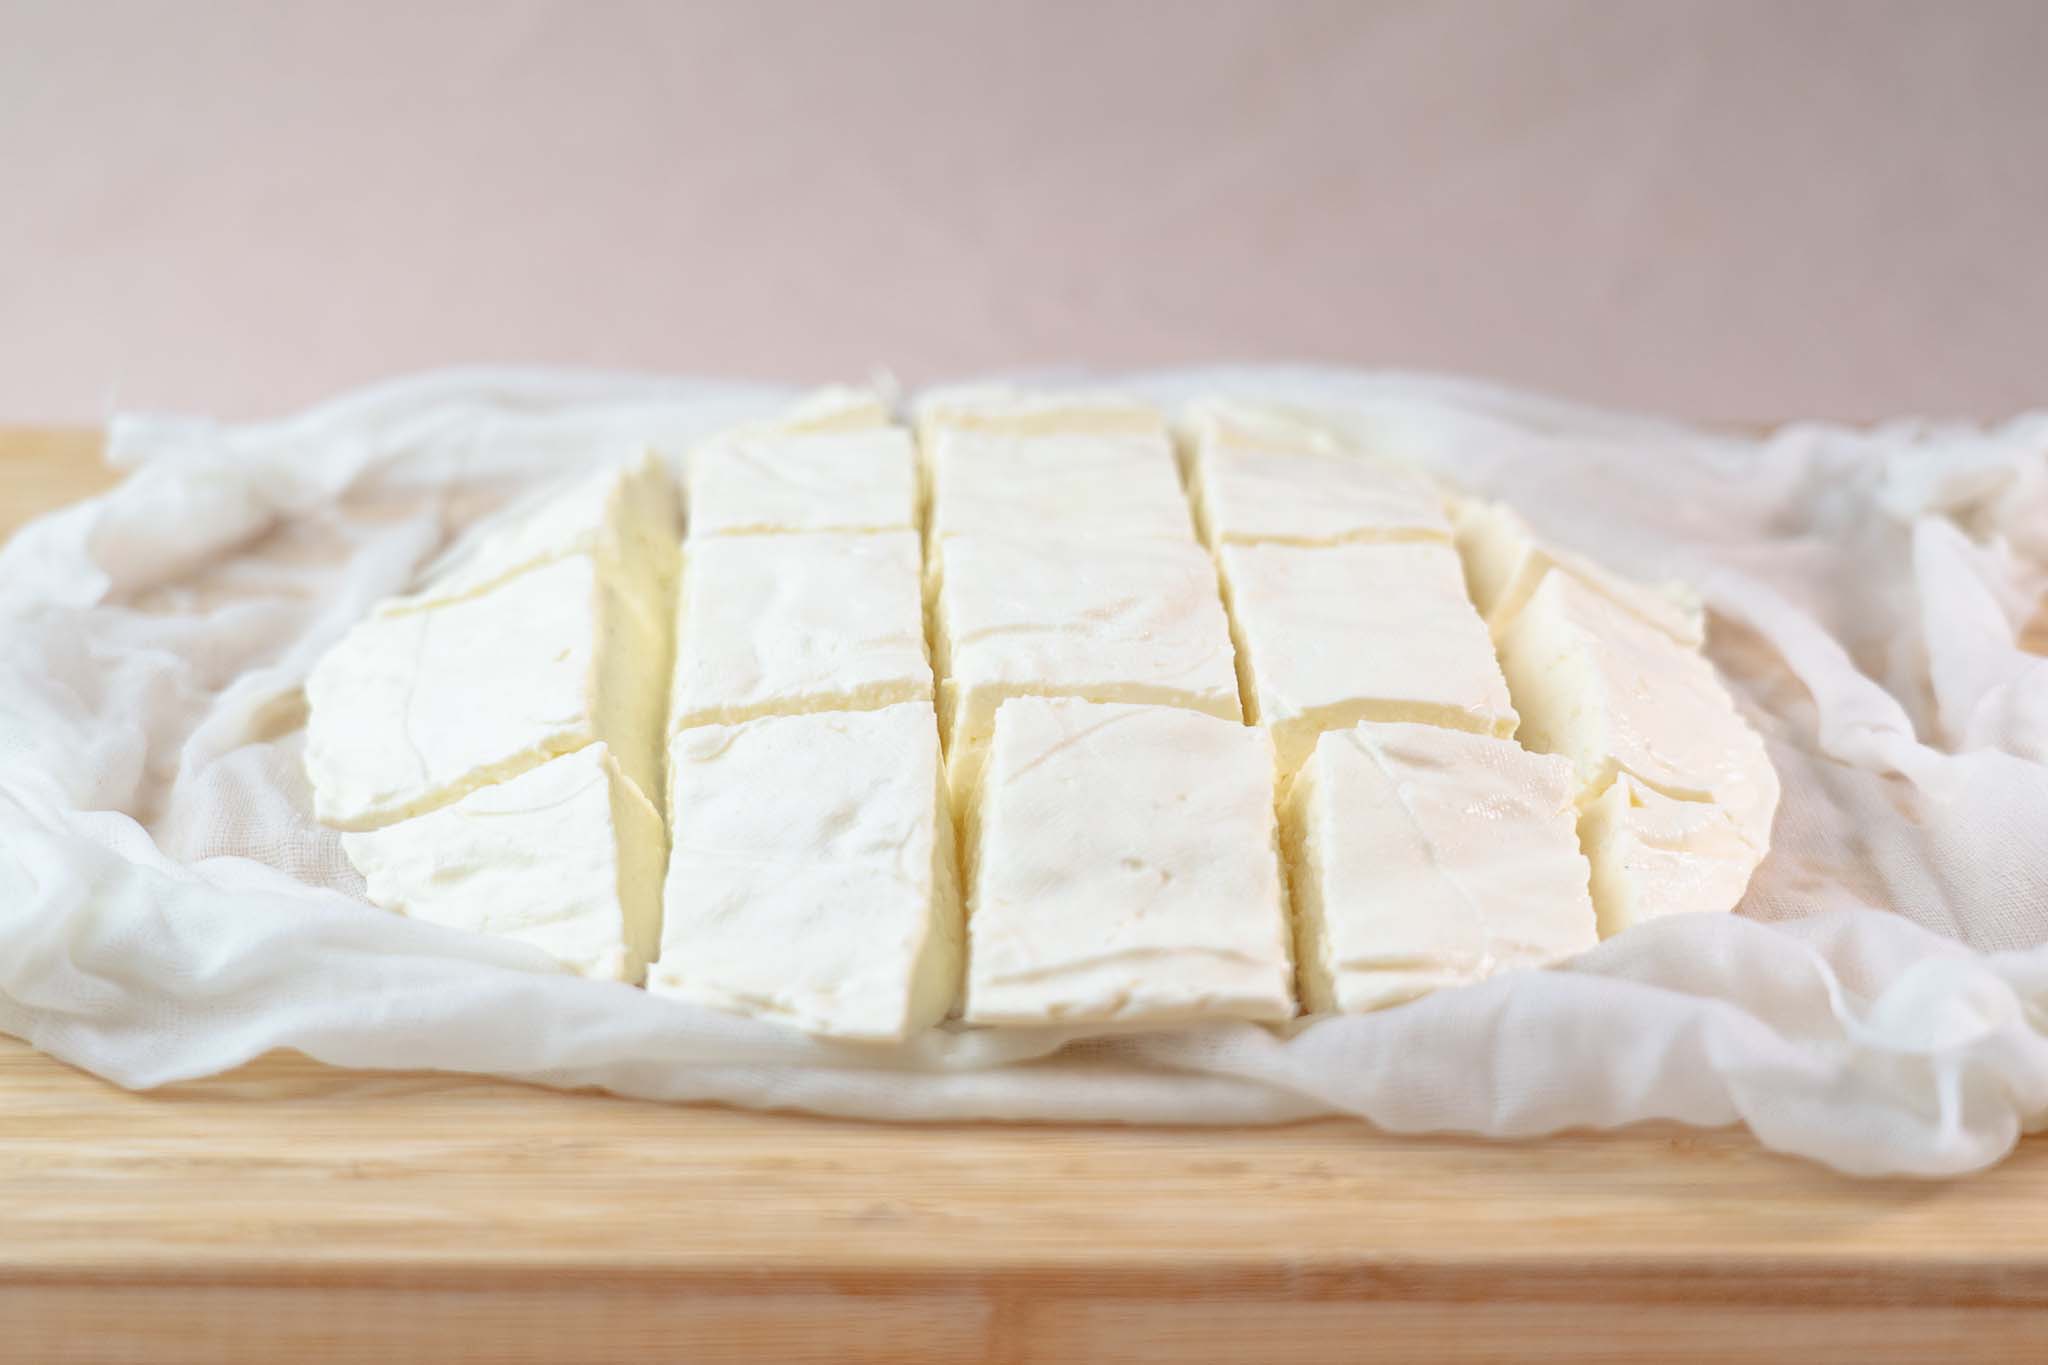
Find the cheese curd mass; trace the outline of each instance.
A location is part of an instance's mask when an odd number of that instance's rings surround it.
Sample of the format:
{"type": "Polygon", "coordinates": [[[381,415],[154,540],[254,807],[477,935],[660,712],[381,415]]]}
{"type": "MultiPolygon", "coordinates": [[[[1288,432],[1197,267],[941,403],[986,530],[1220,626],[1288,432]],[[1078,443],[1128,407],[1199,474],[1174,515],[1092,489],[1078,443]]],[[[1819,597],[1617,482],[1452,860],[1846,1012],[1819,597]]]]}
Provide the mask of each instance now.
{"type": "Polygon", "coordinates": [[[836,388],[683,449],[633,453],[521,497],[486,519],[332,645],[307,678],[306,770],[318,819],[337,828],[377,907],[523,943],[582,974],[636,983],[678,1002],[871,1045],[934,1027],[1158,1026],[1371,1010],[1505,972],[1542,968],[1653,919],[1734,909],[1769,844],[1779,788],[1762,742],[1701,651],[1705,617],[1685,588],[1637,583],[1543,537],[1510,508],[1450,492],[1396,448],[1396,429],[1223,397],[1175,412],[1117,395],[980,388],[929,395],[907,429],[879,393],[836,388]]]}

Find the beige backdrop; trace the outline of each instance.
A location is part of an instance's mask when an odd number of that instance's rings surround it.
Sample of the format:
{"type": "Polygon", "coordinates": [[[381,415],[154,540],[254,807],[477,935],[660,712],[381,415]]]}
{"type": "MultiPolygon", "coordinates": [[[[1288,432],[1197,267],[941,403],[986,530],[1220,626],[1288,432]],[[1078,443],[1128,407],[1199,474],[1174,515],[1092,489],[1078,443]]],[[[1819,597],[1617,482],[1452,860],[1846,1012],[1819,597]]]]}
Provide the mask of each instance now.
{"type": "Polygon", "coordinates": [[[100,3],[0,0],[0,419],[90,419],[119,404],[265,413],[392,372],[456,361],[535,361],[819,379],[889,366],[906,380],[1063,361],[1115,366],[1222,358],[1298,358],[1467,370],[1588,397],[1724,418],[1937,410],[1993,415],[2048,400],[2048,4],[704,4],[100,3]]]}

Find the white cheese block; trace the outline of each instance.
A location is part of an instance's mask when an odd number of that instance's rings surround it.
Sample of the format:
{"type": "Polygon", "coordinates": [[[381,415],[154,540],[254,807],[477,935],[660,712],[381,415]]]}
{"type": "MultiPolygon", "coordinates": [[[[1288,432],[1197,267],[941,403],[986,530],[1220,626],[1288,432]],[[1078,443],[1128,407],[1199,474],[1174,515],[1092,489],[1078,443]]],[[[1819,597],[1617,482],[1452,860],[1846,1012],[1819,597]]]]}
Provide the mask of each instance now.
{"type": "Polygon", "coordinates": [[[1450,540],[1451,526],[1440,489],[1420,470],[1350,450],[1320,428],[1275,414],[1226,407],[1198,408],[1192,420],[1190,483],[1202,536],[1208,544],[1269,542],[1302,545],[1330,545],[1349,541],[1450,540]]]}
{"type": "Polygon", "coordinates": [[[918,482],[916,455],[907,431],[887,426],[863,429],[738,436],[713,442],[693,452],[686,483],[690,538],[775,532],[915,530],[917,526],[918,482]]]}
{"type": "Polygon", "coordinates": [[[444,806],[477,788],[518,775],[552,758],[603,739],[627,776],[651,797],[660,791],[660,743],[668,669],[666,622],[649,623],[610,574],[586,554],[534,567],[480,594],[435,606],[374,614],[353,628],[314,668],[305,686],[310,709],[305,761],[320,821],[343,829],[369,829],[444,806]]]}
{"type": "Polygon", "coordinates": [[[665,463],[650,451],[631,460],[534,491],[477,525],[423,572],[423,587],[380,608],[389,613],[422,609],[477,595],[531,568],[576,555],[590,555],[619,586],[637,611],[662,616],[675,579],[680,525],[678,495],[665,463]]]}
{"type": "Polygon", "coordinates": [[[916,406],[916,426],[920,447],[929,453],[940,430],[977,430],[1039,435],[1076,432],[1164,437],[1168,429],[1163,412],[1153,404],[1108,393],[1027,392],[1000,386],[965,386],[928,392],[916,406]]]}
{"type": "Polygon", "coordinates": [[[1010,696],[1053,696],[1178,706],[1237,721],[1241,714],[1229,630],[1209,557],[1191,540],[1073,541],[1046,537],[971,536],[954,539],[945,548],[947,570],[932,621],[941,715],[955,792],[971,785],[999,705],[1010,696]]]}
{"type": "Polygon", "coordinates": [[[969,963],[964,1019],[981,1024],[1041,1024],[1081,1021],[1173,1022],[1217,1015],[1276,1021],[1293,1016],[1289,938],[1277,852],[1270,741],[1262,732],[1231,721],[1173,708],[1029,698],[1006,701],[999,712],[973,833],[977,849],[969,909],[969,963]]]}
{"type": "Polygon", "coordinates": [[[1320,733],[1369,720],[1422,722],[1504,737],[1516,732],[1516,714],[1483,623],[1465,596],[1458,558],[1450,544],[1393,541],[1320,547],[1225,544],[1219,552],[1251,720],[1272,729],[1283,775],[1292,773],[1306,759],[1320,733]]]}
{"type": "Polygon", "coordinates": [[[582,975],[638,983],[656,947],[666,838],[659,814],[601,743],[586,746],[496,785],[477,790],[443,809],[372,832],[343,834],[343,850],[365,878],[370,900],[383,908],[448,927],[500,936],[533,945],[582,975]]]}
{"type": "Polygon", "coordinates": [[[1312,1013],[1368,1011],[1512,968],[1553,963],[1591,947],[1598,939],[1587,862],[1579,850],[1571,766],[1557,757],[1529,753],[1509,740],[1414,724],[1367,724],[1323,734],[1289,790],[1283,822],[1295,912],[1303,1005],[1312,1013]]]}
{"type": "Polygon", "coordinates": [[[829,386],[807,394],[779,417],[757,425],[760,430],[786,432],[856,431],[889,425],[893,420],[892,404],[888,395],[874,388],[854,386],[829,386]]]}
{"type": "Polygon", "coordinates": [[[1188,405],[1182,412],[1178,430],[1184,443],[1195,448],[1216,443],[1263,449],[1338,455],[1358,454],[1358,448],[1326,421],[1309,412],[1269,402],[1238,399],[1200,399],[1188,405]]]}
{"type": "Polygon", "coordinates": [[[1576,553],[1540,542],[1518,514],[1498,503],[1464,501],[1455,506],[1453,516],[1457,544],[1464,561],[1472,598],[1496,636],[1508,626],[1552,567],[1560,569],[1687,647],[1698,648],[1704,641],[1704,618],[1697,598],[1679,585],[1651,586],[1629,580],[1576,553]]]}
{"type": "Polygon", "coordinates": [[[666,880],[661,957],[649,974],[648,989],[734,1012],[786,1022],[810,1032],[860,1039],[894,1039],[937,1022],[949,1012],[958,994],[962,938],[952,830],[943,795],[935,718],[929,703],[909,703],[874,711],[782,717],[686,730],[674,739],[670,757],[674,848],[666,880]]]}
{"type": "Polygon", "coordinates": [[[920,547],[917,532],[904,530],[875,534],[829,533],[692,539],[687,546],[680,602],[670,730],[714,722],[731,723],[761,715],[863,709],[932,698],[932,675],[923,626],[920,547]]]}
{"type": "Polygon", "coordinates": [[[1678,913],[1731,911],[1740,901],[1761,854],[1744,839],[1727,813],[1713,803],[1670,799],[1623,773],[1599,797],[1588,803],[1579,823],[1581,840],[1592,867],[1592,891],[1603,939],[1650,919],[1678,913]]]}
{"type": "Polygon", "coordinates": [[[1170,442],[1163,432],[1022,434],[1005,430],[940,430],[925,453],[932,485],[930,532],[935,541],[979,533],[1090,535],[1121,539],[1152,537],[1193,539],[1192,519],[1170,442]]]}
{"type": "Polygon", "coordinates": [[[1713,801],[1727,811],[1744,840],[1757,850],[1767,849],[1780,786],[1759,737],[1741,718],[1710,662],[1569,573],[1548,573],[1498,637],[1501,661],[1521,720],[1519,738],[1530,749],[1567,756],[1575,767],[1582,800],[1600,794],[1623,772],[1674,800],[1713,801]]]}

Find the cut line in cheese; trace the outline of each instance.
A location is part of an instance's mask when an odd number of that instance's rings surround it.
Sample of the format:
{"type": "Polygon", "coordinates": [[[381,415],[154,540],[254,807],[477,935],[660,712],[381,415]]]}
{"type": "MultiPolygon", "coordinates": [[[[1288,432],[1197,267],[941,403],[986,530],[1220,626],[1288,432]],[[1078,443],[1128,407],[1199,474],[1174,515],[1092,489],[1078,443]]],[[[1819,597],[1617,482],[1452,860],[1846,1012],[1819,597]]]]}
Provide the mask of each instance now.
{"type": "Polygon", "coordinates": [[[971,788],[981,752],[991,735],[997,707],[1007,698],[1029,696],[1174,705],[1234,720],[1241,716],[1231,642],[1210,559],[1194,541],[1144,540],[1101,542],[1040,536],[962,536],[945,544],[947,570],[931,622],[942,725],[955,792],[971,788]]]}
{"type": "Polygon", "coordinates": [[[385,909],[448,927],[511,939],[539,949],[581,975],[639,984],[657,945],[666,835],[660,815],[602,743],[595,743],[465,796],[440,810],[378,830],[342,835],[344,852],[365,878],[369,900],[385,909]]]}
{"type": "Polygon", "coordinates": [[[1390,542],[1317,547],[1225,544],[1218,553],[1250,720],[1272,730],[1283,776],[1300,767],[1321,732],[1368,720],[1424,722],[1503,737],[1515,733],[1516,715],[1485,629],[1465,595],[1458,558],[1448,543],[1390,542]]]}

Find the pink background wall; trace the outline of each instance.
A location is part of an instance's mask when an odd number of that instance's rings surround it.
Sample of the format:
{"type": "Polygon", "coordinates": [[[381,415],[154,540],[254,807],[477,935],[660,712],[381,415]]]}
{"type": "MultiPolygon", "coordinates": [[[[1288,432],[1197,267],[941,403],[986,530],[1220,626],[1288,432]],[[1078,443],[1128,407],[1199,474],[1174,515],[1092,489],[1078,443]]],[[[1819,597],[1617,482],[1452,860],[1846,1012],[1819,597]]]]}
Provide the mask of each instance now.
{"type": "Polygon", "coordinates": [[[118,404],[264,414],[395,371],[458,361],[535,361],[825,380],[888,365],[909,382],[994,367],[1292,358],[1467,370],[1586,397],[1724,418],[1938,411],[1995,415],[2048,400],[2048,4],[1145,4],[127,4],[0,0],[0,419],[93,419],[118,404]]]}

